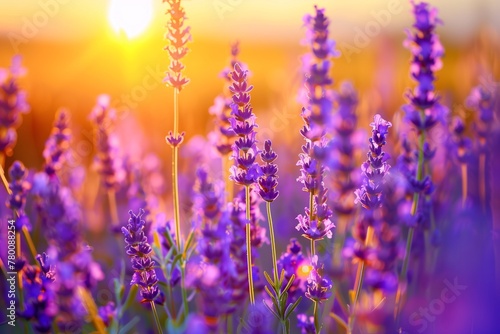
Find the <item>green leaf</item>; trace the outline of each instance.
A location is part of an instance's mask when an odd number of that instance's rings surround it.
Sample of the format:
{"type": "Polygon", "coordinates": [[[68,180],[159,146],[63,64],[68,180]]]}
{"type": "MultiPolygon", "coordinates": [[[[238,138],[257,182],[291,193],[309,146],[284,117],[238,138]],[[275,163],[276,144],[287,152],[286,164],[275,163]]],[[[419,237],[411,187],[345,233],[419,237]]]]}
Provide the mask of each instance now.
{"type": "Polygon", "coordinates": [[[172,262],[172,267],[174,268],[177,264],[178,261],[179,263],[182,259],[182,254],[179,254],[175,255],[175,256],[172,262]]]}
{"type": "Polygon", "coordinates": [[[138,290],[137,284],[136,286],[134,283],[130,289],[124,304],[123,305],[122,311],[124,312],[129,308],[136,297],[138,290]]]}
{"type": "Polygon", "coordinates": [[[280,274],[279,283],[280,288],[283,283],[285,276],[285,271],[283,268],[280,274]]]}
{"type": "Polygon", "coordinates": [[[281,320],[281,317],[267,304],[264,300],[263,303],[271,312],[278,320],[281,320]]]}
{"type": "Polygon", "coordinates": [[[285,312],[285,319],[288,319],[293,312],[297,307],[302,299],[302,296],[300,296],[293,304],[289,304],[285,312]]]}
{"type": "Polygon", "coordinates": [[[118,334],[125,334],[129,332],[134,329],[134,328],[140,321],[140,317],[138,316],[136,316],[131,320],[119,330],[118,334]]]}
{"type": "Polygon", "coordinates": [[[289,291],[288,290],[291,286],[292,285],[295,278],[295,274],[292,274],[292,275],[286,286],[283,290],[283,292],[289,291]]]}
{"type": "Polygon", "coordinates": [[[118,305],[120,305],[122,301],[124,293],[124,287],[122,283],[117,279],[116,278],[112,281],[114,282],[114,286],[115,298],[118,305]]]}
{"type": "Polygon", "coordinates": [[[191,231],[189,233],[185,243],[184,249],[183,251],[184,255],[191,249],[194,238],[194,229],[191,229],[191,231]]]}
{"type": "Polygon", "coordinates": [[[267,286],[264,286],[264,288],[268,295],[273,299],[275,299],[275,297],[274,292],[273,294],[267,286]]]}
{"type": "Polygon", "coordinates": [[[270,286],[272,286],[274,289],[275,283],[276,282],[274,282],[266,271],[264,271],[264,275],[266,279],[270,286]]]}

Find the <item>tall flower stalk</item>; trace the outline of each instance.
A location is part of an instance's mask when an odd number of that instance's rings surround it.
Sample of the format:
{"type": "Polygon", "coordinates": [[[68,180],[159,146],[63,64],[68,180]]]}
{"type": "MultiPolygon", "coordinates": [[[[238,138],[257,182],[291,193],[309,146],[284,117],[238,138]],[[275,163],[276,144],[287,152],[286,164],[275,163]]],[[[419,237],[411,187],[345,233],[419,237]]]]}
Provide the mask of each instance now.
{"type": "MultiPolygon", "coordinates": [[[[383,189],[390,166],[386,162],[387,158],[386,154],[381,150],[386,143],[389,128],[393,125],[377,114],[374,118],[374,120],[370,125],[372,128],[372,136],[369,140],[370,143],[367,155],[368,159],[363,163],[361,167],[363,175],[363,183],[361,187],[355,191],[356,198],[354,203],[361,204],[363,208],[372,211],[373,216],[378,214],[374,212],[382,206],[383,200],[383,189]]],[[[353,331],[356,308],[363,284],[366,267],[366,259],[363,259],[358,265],[356,277],[354,285],[354,295],[352,299],[352,307],[348,325],[349,334],[353,331]]],[[[374,226],[370,224],[367,229],[364,244],[365,248],[369,246],[374,233],[374,226]]]]}
{"type": "Polygon", "coordinates": [[[170,131],[166,137],[166,141],[172,147],[172,191],[176,239],[176,246],[179,254],[183,254],[183,258],[180,262],[181,272],[181,289],[183,305],[184,320],[188,316],[188,307],[187,292],[185,284],[185,280],[186,252],[182,251],[182,242],[180,220],[179,189],[178,163],[179,147],[184,138],[184,132],[179,133],[179,94],[182,89],[190,80],[181,74],[185,67],[181,61],[188,52],[187,43],[191,40],[190,27],[185,25],[186,18],[185,11],[181,4],[181,0],[162,0],[169,5],[167,12],[169,19],[165,36],[168,41],[168,45],[164,48],[169,53],[170,64],[164,80],[168,85],[174,87],[173,100],[173,112],[174,116],[173,131],[170,131]]]}
{"type": "MultiPolygon", "coordinates": [[[[310,52],[302,57],[305,80],[304,89],[300,92],[299,97],[304,106],[301,115],[305,123],[301,133],[307,143],[302,146],[302,152],[299,156],[300,160],[297,165],[301,166],[301,175],[297,180],[303,184],[303,190],[309,193],[309,207],[305,207],[305,215],[297,215],[298,224],[296,228],[303,231],[303,236],[310,240],[311,254],[312,259],[315,259],[316,251],[315,242],[325,237],[332,238],[332,229],[336,226],[329,220],[333,213],[328,206],[327,190],[324,184],[324,165],[328,152],[327,146],[328,142],[327,135],[332,116],[333,98],[333,93],[328,87],[333,81],[329,74],[331,64],[330,57],[339,55],[335,48],[335,42],[328,39],[329,31],[329,20],[324,13],[324,9],[315,8],[315,15],[306,15],[303,20],[307,29],[305,43],[310,46],[310,52]]],[[[325,299],[321,298],[311,298],[306,292],[306,296],[314,302],[314,323],[316,332],[320,333],[320,329],[318,304],[325,299]]],[[[313,275],[314,269],[308,280],[308,290],[317,286],[320,275],[313,275]]],[[[316,268],[321,268],[316,257],[316,268]]]]}
{"type": "MultiPolygon", "coordinates": [[[[437,35],[434,31],[437,25],[442,23],[437,14],[437,9],[424,2],[417,4],[412,2],[415,20],[413,33],[408,30],[408,37],[404,44],[412,53],[410,72],[412,78],[417,82],[417,86],[407,96],[409,103],[403,106],[408,121],[416,128],[418,135],[418,157],[415,175],[410,181],[415,189],[410,214],[415,217],[419,204],[420,194],[430,181],[426,176],[424,180],[424,150],[426,145],[426,134],[443,116],[445,109],[440,103],[434,87],[435,74],[442,66],[441,58],[444,51],[437,35]]],[[[399,323],[399,315],[401,308],[403,294],[406,287],[406,281],[415,226],[409,227],[402,269],[400,273],[395,311],[396,322],[399,323]]]]}
{"type": "Polygon", "coordinates": [[[254,87],[247,84],[247,75],[248,71],[242,69],[239,64],[235,64],[234,69],[231,73],[231,77],[233,82],[229,88],[233,95],[232,98],[233,102],[231,105],[232,110],[230,119],[231,127],[237,137],[233,146],[233,156],[234,164],[230,169],[230,177],[236,184],[244,186],[245,191],[246,221],[246,234],[247,269],[248,275],[250,304],[255,304],[254,286],[252,268],[251,217],[251,203],[250,194],[251,188],[257,181],[261,174],[261,170],[255,160],[258,153],[255,128],[256,128],[255,117],[250,102],[250,92],[254,87]]]}
{"type": "Polygon", "coordinates": [[[173,195],[174,217],[177,247],[180,253],[181,247],[180,212],[179,203],[178,168],[178,151],[184,137],[184,132],[179,134],[179,94],[182,89],[190,80],[183,76],[182,72],[185,67],[181,62],[182,58],[188,53],[187,43],[191,40],[190,27],[185,25],[186,16],[184,9],[181,5],[181,0],[164,0],[169,6],[167,13],[169,16],[169,20],[167,24],[167,31],[165,36],[169,43],[165,48],[169,55],[171,61],[165,78],[165,82],[174,88],[174,99],[173,112],[174,116],[173,131],[169,132],[166,140],[172,148],[172,187],[173,195]]]}

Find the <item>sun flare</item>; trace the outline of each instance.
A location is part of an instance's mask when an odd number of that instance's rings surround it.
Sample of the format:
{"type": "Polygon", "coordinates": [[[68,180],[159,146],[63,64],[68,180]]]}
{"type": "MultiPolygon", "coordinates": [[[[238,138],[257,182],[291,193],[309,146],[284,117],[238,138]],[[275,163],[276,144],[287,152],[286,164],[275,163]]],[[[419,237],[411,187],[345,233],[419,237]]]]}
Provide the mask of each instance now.
{"type": "Polygon", "coordinates": [[[109,22],[113,29],[119,34],[123,32],[130,39],[137,37],[146,30],[152,20],[153,12],[153,7],[152,0],[111,0],[109,10],[109,22]]]}

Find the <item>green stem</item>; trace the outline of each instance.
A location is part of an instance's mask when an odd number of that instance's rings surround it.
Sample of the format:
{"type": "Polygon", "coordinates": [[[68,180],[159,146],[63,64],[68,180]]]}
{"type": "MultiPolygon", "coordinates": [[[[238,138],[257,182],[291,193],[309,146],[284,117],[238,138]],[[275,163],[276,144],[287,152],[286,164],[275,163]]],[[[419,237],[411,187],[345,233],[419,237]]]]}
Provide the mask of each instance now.
{"type": "MultiPolygon", "coordinates": [[[[176,239],[177,248],[180,254],[181,252],[181,242],[180,219],[179,194],[178,184],[178,145],[172,147],[172,152],[173,156],[172,163],[172,179],[173,187],[172,185],[173,196],[174,218],[175,221],[176,239]]],[[[173,135],[176,136],[178,135],[178,115],[179,111],[178,104],[178,96],[179,92],[176,87],[174,90],[174,126],[173,135]]]]}
{"type": "Polygon", "coordinates": [[[253,281],[252,263],[251,244],[251,231],[250,218],[251,220],[250,213],[250,186],[245,186],[246,210],[246,239],[247,261],[248,280],[249,288],[249,296],[251,305],[255,304],[254,288],[253,281]]]}
{"type": "Polygon", "coordinates": [[[267,213],[269,225],[270,241],[271,245],[272,257],[272,262],[274,274],[274,279],[275,283],[278,282],[278,272],[277,261],[276,246],[272,219],[271,208],[270,202],[266,202],[267,213]]]}
{"type": "Polygon", "coordinates": [[[155,321],[157,329],[157,333],[162,334],[163,334],[162,327],[157,313],[154,301],[152,301],[150,302],[151,306],[155,321]]]}
{"type": "Polygon", "coordinates": [[[185,284],[185,260],[181,260],[183,261],[181,265],[181,292],[182,296],[183,306],[184,319],[187,319],[189,313],[187,295],[187,290],[185,284]]]}
{"type": "Polygon", "coordinates": [[[315,330],[316,334],[319,334],[321,329],[320,327],[319,314],[319,306],[317,301],[314,301],[314,311],[313,309],[314,317],[314,322],[315,330]]]}
{"type": "MultiPolygon", "coordinates": [[[[402,305],[403,293],[404,293],[403,288],[406,281],[407,274],[409,263],[411,251],[412,242],[414,233],[414,228],[413,226],[409,228],[405,252],[405,256],[403,262],[403,266],[399,276],[399,282],[396,297],[395,314],[396,324],[399,328],[399,318],[401,310],[402,305]]],[[[416,180],[421,181],[423,177],[424,158],[423,149],[425,141],[425,131],[420,130],[419,137],[419,144],[418,161],[416,175],[416,180]]],[[[411,210],[411,216],[415,216],[419,201],[420,195],[417,191],[416,193],[414,193],[412,205],[411,210]]],[[[423,111],[421,111],[421,118],[424,118],[423,111]]]]}
{"type": "MultiPolygon", "coordinates": [[[[358,266],[354,287],[355,288],[355,292],[352,304],[352,308],[349,316],[348,323],[348,333],[352,333],[354,327],[355,319],[355,311],[363,285],[365,269],[366,265],[365,261],[362,261],[358,266]]],[[[366,248],[370,245],[374,232],[373,226],[368,226],[364,244],[366,248]]]]}

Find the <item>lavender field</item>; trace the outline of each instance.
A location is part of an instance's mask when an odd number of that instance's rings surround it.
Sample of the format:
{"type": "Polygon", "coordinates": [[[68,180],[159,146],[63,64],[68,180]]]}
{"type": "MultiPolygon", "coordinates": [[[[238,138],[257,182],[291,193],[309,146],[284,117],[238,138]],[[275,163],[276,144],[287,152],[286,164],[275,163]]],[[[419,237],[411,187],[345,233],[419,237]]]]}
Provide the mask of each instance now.
{"type": "Polygon", "coordinates": [[[500,27],[488,24],[496,5],[485,0],[461,20],[467,25],[466,17],[484,21],[481,29],[452,31],[444,18],[458,15],[450,2],[386,1],[367,15],[362,4],[273,0],[267,2],[168,0],[153,5],[153,1],[109,1],[109,23],[115,32],[101,28],[96,4],[54,0],[44,0],[37,3],[0,5],[12,11],[0,17],[0,205],[1,333],[326,333],[385,333],[500,334],[500,110],[500,27]],[[89,35],[78,36],[78,15],[88,21],[89,35]],[[350,38],[338,28],[351,20],[357,21],[350,38]],[[95,29],[87,18],[95,15],[95,29]]]}

